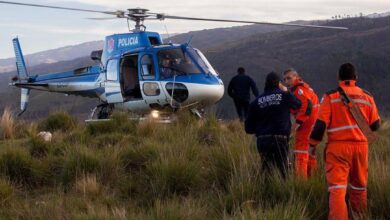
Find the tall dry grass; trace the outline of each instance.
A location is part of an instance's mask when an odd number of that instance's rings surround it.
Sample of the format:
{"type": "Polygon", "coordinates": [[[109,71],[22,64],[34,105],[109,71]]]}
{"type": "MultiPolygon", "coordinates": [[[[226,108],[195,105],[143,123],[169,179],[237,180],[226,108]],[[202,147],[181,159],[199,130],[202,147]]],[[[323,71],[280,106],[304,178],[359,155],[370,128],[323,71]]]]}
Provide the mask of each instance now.
{"type": "Polygon", "coordinates": [[[0,122],[0,137],[3,139],[12,139],[15,135],[15,121],[11,110],[9,109],[11,108],[5,108],[2,115],[0,122]]]}
{"type": "MultiPolygon", "coordinates": [[[[141,123],[130,121],[122,114],[117,114],[111,122],[85,125],[81,123],[72,124],[76,126],[69,129],[69,116],[63,115],[60,117],[50,116],[55,128],[52,142],[42,143],[36,140],[33,135],[17,135],[12,139],[0,140],[0,219],[175,219],[326,219],[328,203],[323,163],[320,163],[319,173],[308,181],[296,178],[290,173],[285,181],[276,173],[268,176],[260,171],[260,160],[253,137],[245,134],[242,124],[238,121],[220,122],[213,116],[201,122],[186,114],[178,116],[179,120],[169,125],[150,122],[141,123]]],[[[390,219],[390,127],[386,124],[380,132],[381,141],[370,148],[370,163],[368,191],[369,197],[369,219],[390,219]]],[[[23,125],[28,133],[37,132],[35,123],[23,125]]]]}

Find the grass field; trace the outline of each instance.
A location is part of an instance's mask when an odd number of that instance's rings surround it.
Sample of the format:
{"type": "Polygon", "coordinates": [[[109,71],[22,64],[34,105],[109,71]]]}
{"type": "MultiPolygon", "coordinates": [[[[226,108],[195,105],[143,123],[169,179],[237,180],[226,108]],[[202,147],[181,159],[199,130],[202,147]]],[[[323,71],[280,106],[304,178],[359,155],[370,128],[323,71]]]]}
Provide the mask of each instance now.
{"type": "MultiPolygon", "coordinates": [[[[201,219],[327,219],[327,187],[325,183],[321,152],[324,147],[319,147],[320,171],[318,175],[308,181],[303,181],[290,175],[285,182],[276,174],[268,178],[258,170],[260,162],[255,146],[254,138],[245,134],[239,121],[221,122],[212,117],[200,122],[187,114],[179,115],[179,121],[168,125],[145,122],[139,123],[127,120],[125,115],[121,113],[115,114],[112,121],[95,123],[87,125],[74,119],[65,113],[55,113],[41,122],[31,123],[14,120],[12,115],[3,115],[0,128],[0,219],[201,219]],[[47,144],[35,135],[42,130],[53,132],[53,140],[47,144]]],[[[380,132],[381,136],[380,142],[370,148],[370,163],[368,193],[369,197],[369,219],[390,219],[390,123],[385,122],[380,132]]]]}

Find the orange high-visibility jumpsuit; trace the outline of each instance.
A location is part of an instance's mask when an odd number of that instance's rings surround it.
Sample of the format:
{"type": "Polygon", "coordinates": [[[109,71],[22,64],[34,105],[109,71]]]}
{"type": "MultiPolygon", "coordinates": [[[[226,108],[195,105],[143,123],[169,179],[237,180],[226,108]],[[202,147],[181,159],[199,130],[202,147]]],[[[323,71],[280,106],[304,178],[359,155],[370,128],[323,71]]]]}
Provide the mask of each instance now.
{"type": "MultiPolygon", "coordinates": [[[[325,151],[326,178],[328,186],[329,196],[329,219],[348,220],[348,212],[345,199],[348,181],[350,189],[349,193],[350,205],[353,212],[363,214],[367,208],[367,194],[366,190],[368,174],[368,140],[362,132],[354,118],[342,101],[339,93],[336,89],[325,94],[321,103],[317,121],[310,137],[310,145],[316,145],[322,140],[325,130],[327,130],[328,142],[325,151]]],[[[353,102],[357,104],[373,131],[379,130],[380,122],[380,118],[373,97],[367,92],[356,86],[354,80],[340,82],[341,88],[349,95],[353,102]]]]}
{"type": "Polygon", "coordinates": [[[291,113],[295,115],[296,123],[300,125],[296,132],[295,137],[294,155],[295,159],[295,163],[294,165],[296,174],[306,179],[309,175],[310,177],[317,168],[317,164],[316,159],[314,155],[309,155],[309,137],[316,120],[319,108],[319,102],[318,97],[312,88],[308,84],[304,82],[299,78],[294,84],[291,90],[296,97],[301,101],[302,105],[300,109],[291,113]]]}

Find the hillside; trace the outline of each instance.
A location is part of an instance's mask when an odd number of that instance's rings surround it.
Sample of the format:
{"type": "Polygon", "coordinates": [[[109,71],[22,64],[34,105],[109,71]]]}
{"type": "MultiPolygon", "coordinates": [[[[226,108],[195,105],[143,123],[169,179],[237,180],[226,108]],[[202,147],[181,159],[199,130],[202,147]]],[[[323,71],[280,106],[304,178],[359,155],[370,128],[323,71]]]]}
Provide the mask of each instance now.
{"type": "MultiPolygon", "coordinates": [[[[298,70],[307,82],[309,82],[319,95],[337,86],[337,72],[340,65],[345,62],[352,62],[357,66],[359,73],[359,85],[372,92],[376,99],[379,109],[386,113],[390,107],[390,98],[387,94],[390,90],[390,55],[390,37],[390,17],[373,19],[363,18],[342,20],[329,23],[331,25],[347,26],[351,29],[347,31],[338,31],[303,29],[256,35],[228,47],[218,47],[211,49],[215,52],[205,54],[220,73],[226,84],[235,73],[236,67],[243,66],[247,68],[248,72],[256,81],[260,89],[263,89],[264,75],[271,71],[281,72],[287,68],[292,67],[298,70]]],[[[233,104],[227,96],[220,102],[220,114],[225,115],[233,112],[233,104]]]]}
{"type": "MultiPolygon", "coordinates": [[[[72,60],[83,57],[88,56],[92,51],[100,49],[103,47],[103,41],[93,41],[85,43],[63,47],[31,54],[25,56],[26,64],[29,67],[33,67],[37,65],[47,64],[51,64],[56,63],[62,61],[67,61],[72,60]]],[[[0,73],[15,71],[16,69],[15,64],[15,60],[12,56],[12,58],[0,59],[0,73]]],[[[23,38],[20,38],[20,43],[23,50],[23,45],[29,43],[34,43],[32,42],[23,42],[23,38]]],[[[9,43],[12,44],[11,40],[9,43]]]]}
{"type": "MultiPolygon", "coordinates": [[[[337,86],[336,75],[339,65],[345,62],[352,62],[357,65],[359,73],[359,85],[373,93],[383,115],[390,110],[390,96],[385,95],[390,91],[390,59],[388,55],[390,51],[390,17],[372,18],[355,18],[332,21],[327,24],[351,27],[349,31],[341,31],[314,29],[271,30],[266,27],[260,30],[257,26],[246,26],[229,29],[206,30],[197,32],[192,43],[197,47],[202,48],[213,65],[219,72],[226,85],[234,74],[237,67],[242,66],[246,67],[247,71],[256,81],[260,90],[263,90],[263,81],[265,74],[273,70],[281,73],[285,68],[295,67],[317,92],[320,97],[324,92],[337,86]]],[[[68,97],[62,99],[63,95],[37,93],[33,91],[29,109],[24,117],[45,115],[50,111],[60,108],[66,110],[72,109],[71,113],[84,112],[84,117],[96,102],[96,100],[68,97]],[[53,105],[58,102],[59,106],[53,105]]],[[[9,105],[15,107],[19,105],[19,94],[17,90],[10,90],[7,83],[14,73],[0,74],[0,91],[3,95],[0,99],[0,108],[9,105]]],[[[92,63],[87,56],[73,61],[59,62],[55,64],[38,66],[31,69],[33,73],[72,69],[92,63]]],[[[236,117],[232,101],[226,95],[217,106],[218,117],[229,118],[236,117]]],[[[178,42],[184,41],[187,35],[178,35],[171,38],[178,42]]]]}
{"type": "MultiPolygon", "coordinates": [[[[1,123],[0,134],[0,219],[159,219],[163,220],[180,219],[265,219],[269,220],[292,219],[326,219],[328,197],[321,152],[323,145],[319,150],[319,173],[308,181],[297,179],[290,174],[284,182],[276,173],[272,176],[267,176],[259,170],[260,161],[252,137],[245,134],[241,124],[237,121],[218,122],[213,116],[204,121],[198,121],[187,115],[180,115],[178,121],[172,124],[156,124],[152,122],[142,122],[128,121],[127,116],[120,113],[116,114],[113,121],[96,123],[87,125],[76,121],[64,113],[56,113],[38,123],[27,123],[19,120],[14,123],[1,123]],[[35,135],[43,129],[53,132],[52,142],[44,142],[35,135]],[[4,133],[4,128],[8,128],[8,132],[4,133]]],[[[370,148],[370,174],[368,186],[369,212],[366,219],[390,219],[390,151],[388,147],[390,143],[390,124],[385,122],[380,133],[380,142],[370,148]]]]}

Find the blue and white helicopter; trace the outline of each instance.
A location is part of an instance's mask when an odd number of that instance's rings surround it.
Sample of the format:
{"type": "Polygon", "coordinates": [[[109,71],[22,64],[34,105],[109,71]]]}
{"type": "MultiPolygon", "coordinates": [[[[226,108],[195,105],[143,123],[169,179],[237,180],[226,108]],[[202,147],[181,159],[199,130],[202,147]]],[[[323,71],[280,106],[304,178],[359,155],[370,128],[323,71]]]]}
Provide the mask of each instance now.
{"type": "Polygon", "coordinates": [[[152,13],[148,10],[139,8],[113,11],[102,11],[34,4],[5,1],[0,1],[1,4],[7,4],[77,11],[95,13],[100,13],[115,16],[110,18],[95,18],[104,19],[120,18],[135,22],[135,29],[127,33],[106,36],[103,50],[91,52],[91,59],[99,61],[98,65],[81,68],[68,72],[41,74],[33,76],[29,75],[25,63],[19,42],[17,38],[13,39],[18,75],[10,85],[21,88],[21,113],[26,112],[30,93],[32,89],[96,98],[100,99],[100,104],[92,111],[91,118],[97,113],[97,119],[107,119],[114,109],[122,109],[141,114],[147,114],[153,112],[153,116],[157,116],[157,112],[171,112],[181,109],[188,109],[197,115],[201,117],[200,109],[214,104],[220,100],[224,93],[224,84],[217,73],[200,50],[191,47],[189,43],[179,44],[165,44],[158,33],[146,31],[143,21],[153,19],[161,20],[168,19],[175,19],[260,24],[335,29],[347,29],[343,27],[260,22],[201,18],[174,16],[158,13],[152,13]]]}

